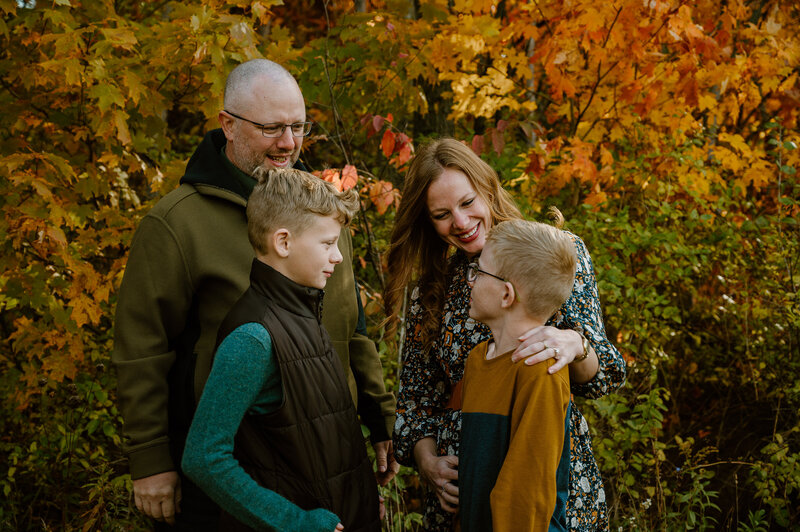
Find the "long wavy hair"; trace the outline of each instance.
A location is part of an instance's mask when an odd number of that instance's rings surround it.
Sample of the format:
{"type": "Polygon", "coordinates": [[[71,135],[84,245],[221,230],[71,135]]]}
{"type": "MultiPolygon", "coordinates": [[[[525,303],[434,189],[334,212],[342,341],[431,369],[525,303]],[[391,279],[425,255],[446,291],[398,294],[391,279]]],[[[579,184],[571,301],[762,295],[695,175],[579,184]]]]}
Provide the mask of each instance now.
{"type": "Polygon", "coordinates": [[[388,280],[384,295],[384,308],[387,316],[388,330],[390,335],[396,330],[404,296],[404,290],[413,280],[417,280],[420,291],[420,302],[424,313],[422,339],[427,352],[438,332],[445,299],[449,245],[436,232],[431,221],[427,207],[427,192],[432,182],[439,178],[445,169],[458,170],[465,174],[478,195],[489,207],[493,224],[523,217],[511,197],[502,187],[497,173],[468,147],[453,138],[443,138],[431,142],[417,152],[406,175],[402,196],[392,232],[388,256],[388,280]]]}

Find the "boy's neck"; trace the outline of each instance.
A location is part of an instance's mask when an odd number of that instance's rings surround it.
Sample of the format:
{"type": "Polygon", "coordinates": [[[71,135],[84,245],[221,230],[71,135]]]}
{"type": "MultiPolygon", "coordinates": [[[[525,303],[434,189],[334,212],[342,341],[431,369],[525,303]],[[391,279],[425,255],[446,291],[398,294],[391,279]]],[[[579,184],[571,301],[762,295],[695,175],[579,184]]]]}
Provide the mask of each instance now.
{"type": "Polygon", "coordinates": [[[256,258],[261,262],[268,265],[288,279],[302,286],[306,286],[296,282],[291,273],[286,266],[286,262],[281,260],[280,258],[270,254],[263,255],[257,253],[256,258]]]}
{"type": "Polygon", "coordinates": [[[545,324],[540,320],[534,319],[530,317],[519,308],[519,310],[509,311],[505,313],[496,320],[487,323],[491,330],[494,340],[494,349],[489,358],[493,358],[513,350],[520,344],[519,337],[534,328],[545,324]]]}

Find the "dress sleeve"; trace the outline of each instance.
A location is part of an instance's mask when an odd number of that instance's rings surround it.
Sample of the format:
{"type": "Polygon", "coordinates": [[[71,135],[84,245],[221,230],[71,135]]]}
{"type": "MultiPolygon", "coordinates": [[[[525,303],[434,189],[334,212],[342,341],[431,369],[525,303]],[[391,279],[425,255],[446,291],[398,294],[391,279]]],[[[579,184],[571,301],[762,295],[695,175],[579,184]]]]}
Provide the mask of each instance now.
{"type": "Polygon", "coordinates": [[[201,397],[188,436],[182,462],[183,472],[226,511],[240,521],[256,530],[332,531],[340,520],[336,515],[324,509],[305,511],[280,495],[259,485],[241,466],[234,456],[234,438],[247,411],[265,395],[274,397],[280,395],[280,373],[273,359],[269,334],[261,325],[250,323],[237,328],[221,343],[215,357],[210,375],[201,397]]]}
{"type": "Polygon", "coordinates": [[[449,390],[446,376],[430,350],[425,350],[421,339],[423,314],[419,299],[419,291],[416,287],[412,292],[406,318],[404,342],[402,353],[403,366],[401,371],[394,432],[394,444],[397,461],[405,465],[413,465],[413,450],[418,441],[426,437],[436,437],[438,427],[445,413],[445,405],[448,399],[449,390]]]}
{"type": "Polygon", "coordinates": [[[575,243],[577,252],[577,266],[573,290],[569,298],[558,312],[564,321],[558,325],[569,329],[581,324],[587,338],[597,354],[599,362],[598,372],[592,380],[583,384],[572,383],[571,390],[576,395],[594,399],[615,391],[624,384],[626,376],[626,363],[617,349],[606,336],[598,293],[596,278],[590,255],[583,241],[577,235],[571,235],[575,243]]]}

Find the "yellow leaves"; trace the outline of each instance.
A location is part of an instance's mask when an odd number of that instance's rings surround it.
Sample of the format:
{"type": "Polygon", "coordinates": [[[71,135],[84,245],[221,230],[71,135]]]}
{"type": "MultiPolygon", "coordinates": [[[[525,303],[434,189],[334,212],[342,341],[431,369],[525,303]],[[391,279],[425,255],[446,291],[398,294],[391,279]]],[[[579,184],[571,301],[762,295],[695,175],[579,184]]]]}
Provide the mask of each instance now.
{"type": "Polygon", "coordinates": [[[129,115],[123,111],[117,110],[112,112],[114,125],[117,131],[117,138],[123,146],[131,143],[131,136],[128,127],[127,118],[128,120],[129,115]]]}
{"type": "Polygon", "coordinates": [[[94,302],[91,298],[85,295],[81,295],[71,300],[72,306],[71,319],[75,322],[78,327],[82,327],[87,324],[97,325],[103,313],[101,307],[94,302]]]}
{"type": "Polygon", "coordinates": [[[763,188],[776,181],[776,169],[774,165],[763,159],[758,159],[748,165],[742,177],[733,181],[740,187],[743,192],[747,191],[748,187],[753,187],[757,189],[763,188]]]}
{"type": "Polygon", "coordinates": [[[132,29],[128,27],[118,27],[116,28],[101,28],[100,30],[107,44],[120,49],[130,51],[134,50],[138,43],[138,41],[132,29]]]}
{"type": "Polygon", "coordinates": [[[736,149],[741,155],[743,157],[749,158],[751,154],[751,149],[740,134],[731,134],[723,132],[719,134],[718,138],[720,143],[725,143],[736,149]]]}
{"type": "Polygon", "coordinates": [[[447,75],[442,77],[451,81],[451,87],[454,97],[454,103],[451,117],[476,116],[491,117],[498,111],[505,107],[511,110],[519,109],[521,105],[519,99],[515,97],[515,84],[509,77],[493,69],[487,75],[479,76],[475,74],[459,75],[447,75]]]}
{"type": "Polygon", "coordinates": [[[125,99],[120,89],[115,85],[106,80],[91,87],[88,92],[88,95],[96,100],[99,110],[103,111],[107,111],[114,105],[121,107],[123,107],[125,103],[125,99]]]}

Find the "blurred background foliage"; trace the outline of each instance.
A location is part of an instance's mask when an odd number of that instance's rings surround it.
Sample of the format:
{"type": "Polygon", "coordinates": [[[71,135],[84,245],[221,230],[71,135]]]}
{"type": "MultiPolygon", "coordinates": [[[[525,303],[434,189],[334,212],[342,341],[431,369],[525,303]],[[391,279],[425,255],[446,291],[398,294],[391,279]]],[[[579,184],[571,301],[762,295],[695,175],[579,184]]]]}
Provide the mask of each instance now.
{"type": "MultiPolygon", "coordinates": [[[[604,3],[581,0],[330,0],[262,1],[0,0],[0,359],[0,528],[11,530],[142,530],[148,527],[132,506],[129,478],[120,448],[121,419],[115,404],[115,377],[109,362],[115,300],[133,230],[154,201],[176,186],[187,160],[205,131],[215,126],[226,75],[238,62],[262,56],[283,63],[297,76],[316,127],[302,158],[326,180],[358,179],[364,210],[355,223],[356,267],[372,333],[383,357],[387,385],[396,389],[399,369],[398,338],[383,337],[380,306],[387,242],[406,167],[415,147],[443,134],[465,141],[493,166],[528,216],[539,220],[550,205],[558,206],[593,254],[608,332],[628,361],[628,383],[617,393],[596,401],[577,400],[593,431],[595,452],[603,474],[613,530],[792,530],[800,526],[800,408],[799,207],[800,11],[795,3],[772,0],[620,0],[604,3]]],[[[416,530],[419,526],[420,483],[412,470],[405,470],[385,492],[390,511],[386,530],[416,530]]]]}

